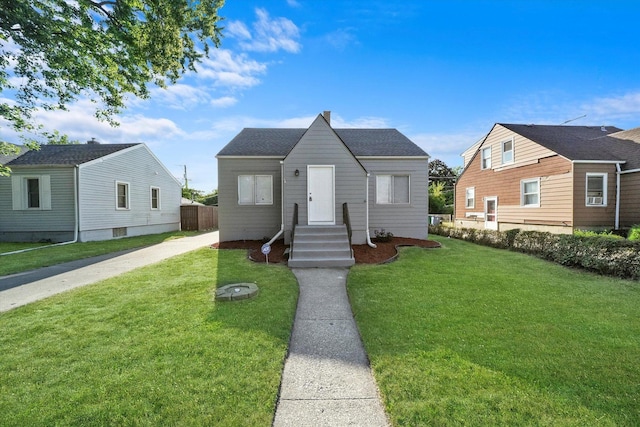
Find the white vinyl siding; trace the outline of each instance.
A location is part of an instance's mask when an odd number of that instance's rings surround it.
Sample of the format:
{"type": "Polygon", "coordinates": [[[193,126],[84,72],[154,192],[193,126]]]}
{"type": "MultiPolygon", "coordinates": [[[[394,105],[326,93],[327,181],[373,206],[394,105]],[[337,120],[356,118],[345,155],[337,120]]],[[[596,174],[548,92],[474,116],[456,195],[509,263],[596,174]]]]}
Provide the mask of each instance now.
{"type": "Polygon", "coordinates": [[[540,207],[540,181],[537,177],[536,179],[522,180],[521,183],[521,205],[525,207],[540,207]]]}
{"type": "Polygon", "coordinates": [[[607,185],[608,173],[586,173],[586,206],[607,206],[607,185]]]}
{"type": "Polygon", "coordinates": [[[465,207],[468,208],[474,208],[475,206],[475,187],[470,187],[465,189],[465,207]]]}
{"type": "Polygon", "coordinates": [[[512,163],[514,162],[514,141],[515,140],[511,139],[507,141],[503,141],[501,144],[502,150],[502,165],[512,163]]]}
{"type": "Polygon", "coordinates": [[[240,175],[238,178],[238,204],[243,205],[273,205],[273,175],[240,175]]]}
{"type": "Polygon", "coordinates": [[[49,175],[42,175],[26,176],[17,174],[11,176],[12,182],[12,198],[13,210],[51,210],[51,187],[49,175]]]}
{"type": "Polygon", "coordinates": [[[410,183],[409,176],[405,175],[378,175],[376,178],[376,196],[376,204],[409,204],[410,200],[410,183]]]}
{"type": "Polygon", "coordinates": [[[116,197],[116,209],[121,210],[128,210],[130,205],[129,197],[130,193],[129,190],[129,183],[124,182],[116,181],[115,185],[116,197]]]}
{"type": "Polygon", "coordinates": [[[152,210],[159,210],[161,205],[160,204],[160,188],[158,187],[151,187],[150,190],[150,206],[152,210]]]}
{"type": "Polygon", "coordinates": [[[490,147],[486,147],[481,150],[481,169],[490,169],[491,167],[491,147],[489,146],[490,147]]]}

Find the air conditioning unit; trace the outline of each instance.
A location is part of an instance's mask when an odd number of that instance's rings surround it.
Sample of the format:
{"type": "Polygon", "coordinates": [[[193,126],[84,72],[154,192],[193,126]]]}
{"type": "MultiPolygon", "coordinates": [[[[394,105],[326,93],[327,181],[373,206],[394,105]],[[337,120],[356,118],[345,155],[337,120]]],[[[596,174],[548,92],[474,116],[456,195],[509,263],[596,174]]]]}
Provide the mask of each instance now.
{"type": "Polygon", "coordinates": [[[601,197],[587,197],[587,204],[590,205],[602,205],[603,203],[603,198],[601,197]]]}

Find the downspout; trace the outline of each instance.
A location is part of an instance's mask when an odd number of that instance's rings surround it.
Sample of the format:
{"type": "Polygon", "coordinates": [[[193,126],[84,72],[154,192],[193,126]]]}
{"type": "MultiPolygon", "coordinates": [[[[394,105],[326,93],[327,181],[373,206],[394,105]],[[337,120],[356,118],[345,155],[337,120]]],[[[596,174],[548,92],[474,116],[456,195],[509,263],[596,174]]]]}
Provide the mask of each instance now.
{"type": "Polygon", "coordinates": [[[79,170],[77,164],[74,168],[74,188],[75,192],[74,197],[74,237],[72,241],[68,241],[44,246],[42,246],[4,253],[0,253],[0,256],[20,253],[47,248],[64,245],[75,243],[78,241],[79,217],[79,205],[78,198],[79,194],[78,187],[78,176],[79,170]]]}
{"type": "Polygon", "coordinates": [[[373,248],[375,248],[378,246],[371,242],[369,227],[369,181],[370,173],[367,173],[366,176],[366,222],[365,226],[366,232],[366,239],[367,245],[373,248]]]}
{"type": "Polygon", "coordinates": [[[621,190],[620,192],[621,170],[620,163],[616,163],[616,195],[615,218],[615,229],[618,230],[619,228],[620,206],[620,198],[621,190]]]}
{"type": "Polygon", "coordinates": [[[272,245],[274,241],[284,233],[284,218],[285,214],[284,209],[285,205],[284,198],[284,186],[285,182],[284,169],[284,161],[280,160],[281,168],[281,227],[277,234],[268,242],[267,241],[266,245],[272,245]]]}

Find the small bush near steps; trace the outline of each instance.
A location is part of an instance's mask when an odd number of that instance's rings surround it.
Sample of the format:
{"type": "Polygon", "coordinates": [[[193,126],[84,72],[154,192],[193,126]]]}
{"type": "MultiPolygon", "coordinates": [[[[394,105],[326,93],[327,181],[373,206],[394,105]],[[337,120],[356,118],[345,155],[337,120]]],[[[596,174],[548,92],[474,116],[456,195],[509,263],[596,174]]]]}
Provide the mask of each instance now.
{"type": "MultiPolygon", "coordinates": [[[[593,236],[556,234],[533,231],[524,231],[517,229],[502,232],[490,230],[481,230],[438,226],[429,226],[429,232],[435,234],[502,249],[507,249],[532,255],[567,266],[583,268],[600,274],[632,279],[640,279],[640,241],[615,238],[607,235],[597,235],[593,236]]],[[[640,240],[640,228],[634,227],[630,233],[636,228],[640,240]]]]}

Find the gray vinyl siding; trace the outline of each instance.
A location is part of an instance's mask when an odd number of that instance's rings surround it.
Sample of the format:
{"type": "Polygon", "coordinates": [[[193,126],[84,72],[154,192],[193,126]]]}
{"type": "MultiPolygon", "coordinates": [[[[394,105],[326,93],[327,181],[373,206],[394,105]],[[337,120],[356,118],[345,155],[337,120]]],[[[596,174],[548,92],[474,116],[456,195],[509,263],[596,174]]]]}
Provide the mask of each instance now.
{"type": "Polygon", "coordinates": [[[298,223],[305,226],[308,222],[307,173],[307,165],[330,165],[335,166],[335,224],[343,224],[343,203],[347,203],[354,237],[353,243],[364,243],[364,238],[366,207],[365,199],[366,185],[366,173],[360,164],[324,120],[318,118],[311,126],[285,159],[285,238],[288,243],[293,217],[293,207],[296,202],[299,208],[298,223]],[[299,176],[295,177],[295,170],[299,170],[299,176]]]}
{"type": "Polygon", "coordinates": [[[41,168],[13,166],[13,176],[37,176],[50,175],[51,209],[47,210],[30,209],[26,210],[13,210],[11,177],[0,177],[0,241],[31,241],[50,240],[55,242],[68,241],[73,239],[75,223],[74,167],[41,168]]]}
{"type": "Polygon", "coordinates": [[[81,240],[100,240],[112,238],[112,228],[127,228],[127,236],[155,233],[165,231],[178,230],[180,226],[180,212],[181,186],[142,144],[131,149],[124,150],[89,163],[80,166],[79,182],[80,228],[81,240]],[[116,181],[129,183],[129,209],[123,210],[116,209],[116,181]],[[151,209],[150,190],[152,186],[160,188],[160,210],[151,209]]]}
{"type": "Polygon", "coordinates": [[[218,158],[218,213],[219,235],[220,241],[249,240],[271,238],[280,230],[281,222],[281,170],[280,159],[252,159],[218,158]],[[238,205],[238,179],[239,175],[273,175],[273,205],[238,205]]]}
{"type": "Polygon", "coordinates": [[[427,238],[428,220],[428,186],[427,181],[428,161],[416,159],[388,159],[372,160],[368,159],[361,161],[370,174],[369,191],[369,229],[372,237],[374,237],[374,231],[384,229],[391,232],[396,236],[423,239],[427,238]],[[376,204],[376,179],[377,175],[410,175],[410,204],[376,204]]]}

